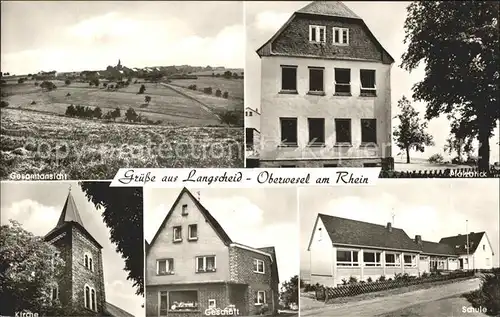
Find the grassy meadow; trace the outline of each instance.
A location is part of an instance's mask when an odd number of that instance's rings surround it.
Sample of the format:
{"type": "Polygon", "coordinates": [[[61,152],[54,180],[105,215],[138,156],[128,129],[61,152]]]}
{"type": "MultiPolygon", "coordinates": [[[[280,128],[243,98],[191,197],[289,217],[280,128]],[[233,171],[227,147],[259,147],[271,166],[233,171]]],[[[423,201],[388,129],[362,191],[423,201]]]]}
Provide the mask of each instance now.
{"type": "Polygon", "coordinates": [[[58,88],[51,91],[44,91],[31,80],[18,84],[16,78],[3,78],[7,82],[1,86],[2,101],[8,102],[8,106],[0,109],[1,121],[0,140],[2,144],[1,152],[0,179],[7,179],[11,173],[27,174],[42,173],[65,173],[69,179],[112,179],[120,167],[150,168],[213,167],[243,167],[243,128],[231,126],[221,122],[219,114],[227,110],[239,109],[235,99],[227,99],[204,95],[185,88],[141,81],[115,91],[107,89],[101,84],[98,88],[87,83],[74,81],[67,85],[62,80],[51,80],[58,88]],[[119,108],[122,115],[114,121],[91,118],[74,118],[64,115],[70,104],[91,107],[100,107],[103,113],[119,108]],[[131,123],[125,121],[125,113],[128,108],[157,124],[131,123]],[[143,94],[136,94],[143,83],[147,89],[143,94]],[[151,96],[151,101],[146,104],[144,96],[151,96]]]}
{"type": "Polygon", "coordinates": [[[0,178],[5,180],[13,172],[21,174],[50,173],[65,173],[69,179],[112,179],[120,167],[150,168],[161,168],[222,167],[227,168],[243,166],[242,144],[243,140],[243,129],[235,127],[174,127],[120,123],[107,123],[103,121],[74,118],[52,114],[20,109],[1,108],[2,121],[0,139],[2,144],[0,178]]]}
{"type": "Polygon", "coordinates": [[[131,107],[138,113],[153,121],[162,120],[162,125],[173,126],[195,126],[222,125],[217,116],[201,107],[198,103],[185,97],[171,89],[166,88],[154,83],[145,83],[146,89],[145,94],[137,94],[141,84],[131,84],[127,87],[114,91],[107,90],[101,85],[100,87],[90,86],[86,83],[75,82],[66,86],[63,82],[53,81],[58,88],[52,91],[42,91],[41,87],[36,87],[32,81],[21,84],[9,84],[2,87],[2,93],[6,95],[1,99],[8,102],[10,107],[32,110],[63,115],[70,104],[94,107],[99,106],[105,112],[119,107],[123,115],[116,121],[123,121],[125,111],[131,107]],[[146,95],[151,96],[150,104],[146,104],[144,99],[146,95]]]}

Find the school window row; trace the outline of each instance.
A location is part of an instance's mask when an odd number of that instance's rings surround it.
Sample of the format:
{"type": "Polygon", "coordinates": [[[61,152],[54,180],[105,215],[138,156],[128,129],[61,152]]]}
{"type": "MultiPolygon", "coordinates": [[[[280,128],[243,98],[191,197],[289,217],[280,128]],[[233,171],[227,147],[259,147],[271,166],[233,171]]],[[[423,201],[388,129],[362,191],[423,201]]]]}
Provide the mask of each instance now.
{"type": "MultiPolygon", "coordinates": [[[[333,84],[334,90],[334,95],[341,96],[352,96],[351,68],[333,68],[334,80],[333,84]]],[[[320,67],[308,66],[309,88],[307,94],[320,95],[325,95],[325,67],[320,67]]],[[[297,82],[297,72],[298,66],[290,65],[281,65],[281,93],[298,93],[297,82]]],[[[359,95],[366,97],[376,97],[376,74],[375,70],[367,69],[360,69],[359,77],[360,79],[360,90],[359,95]]]]}
{"type": "MultiPolygon", "coordinates": [[[[281,134],[281,142],[282,146],[288,146],[293,147],[298,146],[298,118],[285,117],[280,118],[281,134]]],[[[308,128],[308,146],[326,146],[325,127],[325,118],[307,118],[308,128]]],[[[352,146],[351,123],[351,119],[338,118],[334,119],[335,139],[335,145],[344,146],[352,146]]],[[[377,144],[376,119],[361,119],[361,140],[362,144],[377,144]]]]}

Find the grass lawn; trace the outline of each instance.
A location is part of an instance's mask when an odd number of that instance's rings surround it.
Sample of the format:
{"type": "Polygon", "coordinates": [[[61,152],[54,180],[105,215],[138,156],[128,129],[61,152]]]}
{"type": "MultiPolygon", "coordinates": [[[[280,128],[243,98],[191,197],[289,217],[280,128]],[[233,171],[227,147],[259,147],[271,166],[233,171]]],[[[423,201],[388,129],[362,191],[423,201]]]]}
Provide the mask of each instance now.
{"type": "Polygon", "coordinates": [[[394,167],[396,171],[411,171],[416,170],[414,171],[437,170],[443,170],[448,168],[452,169],[465,168],[472,168],[472,166],[461,164],[462,165],[447,163],[449,164],[441,163],[442,164],[434,163],[429,163],[426,159],[418,158],[410,158],[410,164],[406,163],[406,159],[401,159],[398,157],[396,157],[394,167]]]}
{"type": "Polygon", "coordinates": [[[3,163],[0,168],[0,179],[7,179],[12,172],[24,174],[45,173],[65,173],[69,179],[112,179],[120,167],[153,168],[224,168],[236,168],[243,167],[243,129],[228,127],[182,127],[117,123],[107,123],[103,121],[72,118],[51,114],[19,109],[2,108],[0,113],[2,118],[0,139],[2,146],[0,158],[3,163]]]}

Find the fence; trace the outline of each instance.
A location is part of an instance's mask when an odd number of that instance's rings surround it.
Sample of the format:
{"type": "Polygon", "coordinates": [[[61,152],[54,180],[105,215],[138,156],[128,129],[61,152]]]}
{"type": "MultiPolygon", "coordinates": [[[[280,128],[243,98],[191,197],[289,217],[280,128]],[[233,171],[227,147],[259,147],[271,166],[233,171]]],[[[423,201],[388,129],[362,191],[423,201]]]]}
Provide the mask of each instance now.
{"type": "Polygon", "coordinates": [[[404,171],[386,171],[382,170],[380,174],[380,178],[454,178],[452,177],[461,178],[475,178],[496,177],[500,177],[500,169],[491,168],[491,169],[485,172],[480,172],[478,168],[462,168],[452,169],[448,168],[446,169],[436,170],[404,171]]]}
{"type": "Polygon", "coordinates": [[[344,297],[349,297],[367,293],[381,291],[398,288],[428,283],[444,281],[461,278],[470,277],[474,276],[475,272],[472,270],[462,272],[452,273],[447,275],[431,276],[424,278],[416,278],[402,279],[362,283],[359,283],[344,285],[332,288],[323,286],[316,289],[316,299],[327,301],[330,299],[344,297]]]}

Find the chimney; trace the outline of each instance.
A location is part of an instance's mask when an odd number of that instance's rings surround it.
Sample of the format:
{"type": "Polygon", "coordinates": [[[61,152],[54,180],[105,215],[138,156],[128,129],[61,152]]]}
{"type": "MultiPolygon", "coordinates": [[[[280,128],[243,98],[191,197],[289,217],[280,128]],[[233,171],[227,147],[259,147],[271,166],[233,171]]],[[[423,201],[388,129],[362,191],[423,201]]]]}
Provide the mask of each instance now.
{"type": "Polygon", "coordinates": [[[421,235],[415,235],[415,243],[419,245],[422,245],[422,240],[421,235]]]}
{"type": "Polygon", "coordinates": [[[392,226],[391,222],[388,222],[387,225],[387,230],[390,232],[392,232],[392,226]]]}
{"type": "Polygon", "coordinates": [[[470,232],[470,235],[473,235],[474,233],[475,232],[470,232]]]}

